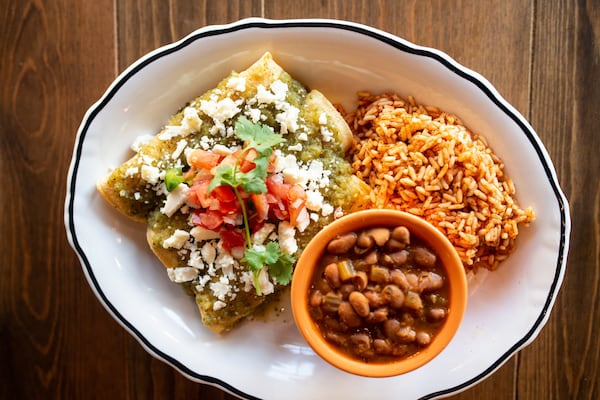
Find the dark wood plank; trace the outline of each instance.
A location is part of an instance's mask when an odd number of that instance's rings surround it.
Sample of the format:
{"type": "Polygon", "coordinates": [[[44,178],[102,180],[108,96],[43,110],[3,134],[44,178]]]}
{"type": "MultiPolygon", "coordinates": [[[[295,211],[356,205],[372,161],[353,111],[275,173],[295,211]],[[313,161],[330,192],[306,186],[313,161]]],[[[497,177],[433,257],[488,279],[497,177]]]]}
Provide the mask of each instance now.
{"type": "Polygon", "coordinates": [[[600,159],[598,155],[600,140],[597,133],[600,128],[600,86],[595,83],[600,76],[600,9],[597,2],[575,1],[552,1],[536,5],[533,50],[532,87],[530,116],[532,124],[544,142],[555,164],[560,182],[569,200],[572,219],[571,243],[566,276],[550,320],[536,341],[524,351],[518,375],[518,392],[521,399],[595,399],[600,397],[598,381],[600,360],[600,339],[597,333],[600,329],[600,231],[598,223],[600,219],[600,159]]]}
{"type": "Polygon", "coordinates": [[[212,1],[208,0],[198,1],[175,0],[165,1],[155,0],[151,1],[133,0],[124,2],[118,2],[118,23],[117,28],[119,55],[119,68],[122,70],[142,55],[158,47],[182,38],[196,29],[209,25],[229,23],[244,18],[261,16],[261,0],[212,1]]]}
{"type": "Polygon", "coordinates": [[[91,392],[101,393],[110,398],[119,396],[119,387],[102,387],[105,383],[93,377],[103,371],[123,372],[122,360],[115,354],[99,355],[97,345],[90,345],[95,337],[104,337],[102,345],[109,349],[121,347],[123,335],[114,333],[116,326],[101,307],[85,281],[79,264],[67,243],[63,222],[63,206],[67,170],[78,125],[86,109],[103,91],[115,74],[115,50],[110,36],[97,38],[98,33],[111,32],[114,22],[111,1],[87,2],[21,2],[3,1],[0,10],[0,52],[2,56],[0,97],[2,114],[0,118],[0,163],[2,174],[0,225],[1,248],[0,260],[0,331],[2,366],[0,370],[0,398],[33,399],[64,398],[82,398],[91,392]]]}

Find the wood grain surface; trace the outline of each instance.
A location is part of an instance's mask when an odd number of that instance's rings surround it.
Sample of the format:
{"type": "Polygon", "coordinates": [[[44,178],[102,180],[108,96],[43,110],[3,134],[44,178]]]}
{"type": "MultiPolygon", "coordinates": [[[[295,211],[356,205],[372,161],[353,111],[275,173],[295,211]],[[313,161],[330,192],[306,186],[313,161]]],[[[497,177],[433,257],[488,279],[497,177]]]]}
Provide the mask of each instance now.
{"type": "Polygon", "coordinates": [[[218,388],[191,382],[169,366],[152,358],[103,308],[88,285],[75,254],[67,243],[63,220],[66,178],[77,129],[86,109],[101,96],[115,76],[143,54],[206,25],[226,23],[250,16],[273,18],[334,18],[360,22],[392,33],[418,44],[437,48],[486,77],[510,103],[528,119],[542,139],[554,163],[562,187],[569,200],[573,226],[567,272],[550,318],[537,339],[485,380],[452,399],[600,399],[600,172],[600,5],[599,1],[521,0],[489,1],[285,0],[149,0],[44,0],[0,0],[0,354],[0,399],[235,399],[218,388]]]}

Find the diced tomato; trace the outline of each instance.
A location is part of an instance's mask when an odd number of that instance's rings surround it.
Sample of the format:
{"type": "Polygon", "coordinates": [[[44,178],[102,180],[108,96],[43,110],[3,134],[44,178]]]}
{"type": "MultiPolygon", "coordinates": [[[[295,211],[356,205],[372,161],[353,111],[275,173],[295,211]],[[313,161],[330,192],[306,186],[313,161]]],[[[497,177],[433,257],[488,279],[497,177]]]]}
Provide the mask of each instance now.
{"type": "Polygon", "coordinates": [[[267,203],[271,205],[272,204],[276,204],[278,203],[278,199],[272,194],[267,192],[265,195],[267,203]]]}
{"type": "Polygon", "coordinates": [[[211,208],[211,204],[214,204],[214,199],[209,197],[208,192],[209,180],[196,180],[193,184],[188,192],[188,201],[192,206],[196,207],[207,208],[205,209],[211,208]]]}
{"type": "Polygon", "coordinates": [[[301,199],[300,199],[288,204],[289,220],[291,225],[293,226],[297,226],[298,218],[300,214],[300,213],[304,208],[305,201],[301,199]]]}
{"type": "Polygon", "coordinates": [[[258,221],[264,221],[268,217],[269,209],[269,204],[267,200],[267,195],[264,193],[260,194],[251,194],[250,197],[256,211],[258,221]]]}
{"type": "Polygon", "coordinates": [[[222,240],[222,245],[225,250],[231,253],[234,248],[243,247],[245,246],[245,239],[243,234],[241,230],[237,229],[224,229],[220,231],[220,236],[222,240]]]}
{"type": "Polygon", "coordinates": [[[280,220],[289,220],[289,213],[287,209],[283,208],[272,208],[271,210],[274,217],[280,220]]]}
{"type": "Polygon", "coordinates": [[[246,173],[256,168],[256,164],[254,162],[244,159],[242,160],[241,161],[239,167],[239,171],[243,173],[246,173]]]}
{"type": "Polygon", "coordinates": [[[282,177],[278,175],[269,175],[266,180],[267,190],[279,200],[288,201],[287,194],[291,186],[291,185],[283,183],[282,177]]]}
{"type": "Polygon", "coordinates": [[[244,159],[250,161],[252,161],[259,155],[257,150],[253,148],[248,148],[245,154],[244,155],[244,159]]]}
{"type": "Polygon", "coordinates": [[[235,215],[241,213],[241,208],[238,201],[236,199],[235,201],[229,202],[218,202],[218,209],[222,215],[228,215],[231,217],[235,217],[235,215]]]}
{"type": "Polygon", "coordinates": [[[220,155],[212,152],[201,149],[194,149],[188,156],[187,160],[190,165],[200,168],[208,170],[218,165],[221,159],[220,155]]]}
{"type": "Polygon", "coordinates": [[[275,153],[272,153],[270,157],[269,164],[267,168],[267,172],[271,174],[275,172],[275,167],[276,157],[275,153]]]}
{"type": "Polygon", "coordinates": [[[213,195],[221,202],[226,202],[226,203],[230,202],[237,201],[237,198],[233,189],[231,186],[223,185],[215,187],[210,194],[213,195]]]}
{"type": "Polygon", "coordinates": [[[303,188],[297,185],[292,185],[289,190],[288,193],[288,199],[290,202],[294,202],[298,200],[302,200],[302,201],[306,200],[306,193],[303,188]]]}
{"type": "Polygon", "coordinates": [[[196,210],[193,215],[192,222],[196,225],[198,225],[210,230],[217,231],[223,223],[223,218],[220,212],[212,210],[206,210],[204,211],[200,210],[196,210]]]}
{"type": "Polygon", "coordinates": [[[265,222],[266,221],[259,221],[256,215],[252,215],[249,219],[249,225],[251,232],[255,232],[262,228],[264,226],[265,222]]]}
{"type": "Polygon", "coordinates": [[[240,152],[239,150],[235,152],[224,157],[219,164],[219,166],[224,165],[222,166],[228,165],[233,166],[237,164],[239,156],[240,156],[240,152]]]}

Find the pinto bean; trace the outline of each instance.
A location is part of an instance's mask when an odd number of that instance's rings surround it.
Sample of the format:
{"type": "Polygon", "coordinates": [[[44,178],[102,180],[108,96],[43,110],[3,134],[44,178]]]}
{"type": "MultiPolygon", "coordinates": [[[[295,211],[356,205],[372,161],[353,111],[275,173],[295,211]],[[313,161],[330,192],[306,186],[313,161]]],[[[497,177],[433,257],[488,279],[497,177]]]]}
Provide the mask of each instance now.
{"type": "Polygon", "coordinates": [[[392,270],[390,274],[391,282],[397,286],[404,291],[405,291],[409,288],[409,284],[407,279],[404,273],[400,270],[392,270]]]}
{"type": "Polygon", "coordinates": [[[357,240],[357,235],[355,232],[351,232],[338,236],[330,241],[327,246],[327,252],[334,254],[338,254],[336,255],[347,253],[355,244],[357,240]]]}
{"type": "Polygon", "coordinates": [[[331,342],[333,343],[341,346],[345,344],[345,340],[344,336],[338,333],[330,331],[328,331],[325,335],[326,339],[331,342]]]}
{"type": "Polygon", "coordinates": [[[399,240],[393,238],[389,238],[391,239],[386,243],[386,250],[391,251],[389,252],[394,252],[405,249],[407,245],[403,242],[399,240]]]}
{"type": "Polygon", "coordinates": [[[396,335],[401,326],[400,322],[396,319],[387,319],[383,324],[383,328],[385,336],[389,339],[393,341],[396,337],[396,335]]]}
{"type": "Polygon", "coordinates": [[[403,265],[407,262],[409,254],[410,253],[406,250],[400,250],[389,254],[389,256],[393,265],[397,267],[403,265]]]}
{"type": "Polygon", "coordinates": [[[368,352],[371,348],[371,339],[369,335],[365,333],[358,333],[350,336],[350,342],[355,346],[356,346],[359,354],[364,354],[368,352]]]}
{"type": "Polygon", "coordinates": [[[324,320],[324,325],[331,331],[339,332],[343,332],[345,329],[344,325],[343,327],[340,321],[334,318],[327,316],[324,320]]]}
{"type": "Polygon", "coordinates": [[[329,285],[333,288],[339,288],[341,284],[341,282],[339,274],[339,270],[337,264],[333,263],[332,263],[328,265],[327,265],[324,270],[325,277],[329,285]]]}
{"type": "Polygon", "coordinates": [[[408,289],[414,291],[418,291],[418,276],[414,273],[410,272],[405,274],[406,279],[408,283],[408,289]]]}
{"type": "Polygon", "coordinates": [[[418,333],[417,331],[415,338],[417,343],[422,346],[428,345],[431,341],[431,335],[428,333],[423,331],[419,331],[418,333]]]}
{"type": "Polygon", "coordinates": [[[406,245],[410,244],[410,232],[406,227],[402,226],[397,226],[399,227],[394,228],[391,233],[391,238],[403,243],[406,245]]]}
{"type": "Polygon", "coordinates": [[[427,249],[423,247],[415,247],[412,251],[413,260],[417,264],[423,267],[430,268],[434,268],[436,261],[436,255],[431,252],[427,249]]]}
{"type": "Polygon", "coordinates": [[[388,284],[382,289],[381,296],[383,300],[393,308],[399,309],[404,305],[405,296],[401,289],[397,286],[393,284],[388,284]]]}
{"type": "Polygon", "coordinates": [[[371,236],[367,231],[362,231],[358,236],[357,240],[356,245],[357,246],[364,249],[370,249],[375,243],[374,239],[371,236]]]}
{"type": "Polygon", "coordinates": [[[379,260],[379,255],[377,251],[378,250],[372,250],[364,257],[364,261],[369,265],[376,265],[379,260]]]}
{"type": "Polygon", "coordinates": [[[367,274],[363,271],[358,271],[354,277],[353,282],[356,288],[361,291],[364,290],[367,286],[368,282],[368,278],[367,274]]]}
{"type": "Polygon", "coordinates": [[[392,346],[391,346],[390,342],[384,339],[375,339],[373,342],[373,347],[376,353],[379,354],[383,355],[387,355],[391,354],[392,350],[392,346]]]}
{"type": "Polygon", "coordinates": [[[360,317],[367,317],[370,311],[369,301],[365,295],[358,291],[354,291],[350,294],[348,299],[354,310],[360,317]]]}
{"type": "Polygon", "coordinates": [[[388,308],[386,307],[381,307],[370,313],[369,314],[366,319],[367,322],[371,324],[378,324],[383,322],[387,320],[389,312],[388,308]]]}
{"type": "Polygon", "coordinates": [[[443,308],[432,308],[428,311],[427,315],[430,319],[435,320],[440,320],[446,317],[446,310],[443,308]]]}
{"type": "Polygon", "coordinates": [[[404,342],[414,342],[416,338],[416,333],[411,327],[407,326],[401,326],[396,333],[396,338],[404,342]]]}
{"type": "Polygon", "coordinates": [[[348,327],[353,328],[357,327],[361,325],[361,320],[360,316],[356,313],[350,303],[344,300],[339,306],[338,311],[341,321],[347,325],[348,327]]]}
{"type": "Polygon", "coordinates": [[[350,294],[355,290],[355,288],[354,284],[350,283],[346,283],[348,284],[342,284],[339,289],[339,291],[342,296],[342,297],[344,300],[348,299],[350,294]]]}
{"type": "Polygon", "coordinates": [[[382,306],[384,303],[384,301],[380,293],[379,293],[375,291],[368,290],[364,292],[363,291],[364,296],[368,299],[369,303],[369,304],[372,308],[376,308],[382,306]]]}
{"type": "Polygon", "coordinates": [[[380,264],[389,268],[393,266],[393,262],[389,254],[385,253],[380,258],[380,264]]]}
{"type": "Polygon", "coordinates": [[[405,297],[404,304],[405,308],[411,309],[418,312],[422,311],[423,307],[423,303],[421,297],[417,293],[410,291],[408,291],[405,297]]]}
{"type": "Polygon", "coordinates": [[[386,244],[390,237],[390,230],[387,228],[382,227],[378,227],[376,228],[372,228],[367,231],[369,235],[379,247],[383,246],[386,244]]]}
{"type": "Polygon", "coordinates": [[[323,295],[319,290],[315,290],[310,297],[310,299],[309,303],[311,307],[320,307],[323,301],[324,296],[323,295]]]}
{"type": "Polygon", "coordinates": [[[443,286],[443,280],[442,276],[430,271],[424,271],[419,276],[418,283],[418,287],[421,292],[427,292],[439,289],[443,286]]]}

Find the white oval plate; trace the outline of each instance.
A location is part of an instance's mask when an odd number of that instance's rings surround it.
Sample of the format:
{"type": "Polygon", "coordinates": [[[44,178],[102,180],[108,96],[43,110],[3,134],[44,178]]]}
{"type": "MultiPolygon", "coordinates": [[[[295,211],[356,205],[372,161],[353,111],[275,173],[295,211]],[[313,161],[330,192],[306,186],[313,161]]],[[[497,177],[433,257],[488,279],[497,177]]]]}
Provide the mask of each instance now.
{"type": "Polygon", "coordinates": [[[149,53],[124,71],[85,115],[78,132],[68,179],[65,213],[67,235],[80,260],[88,282],[105,308],[154,356],[172,365],[192,380],[216,385],[243,398],[286,399],[380,399],[382,395],[402,394],[402,398],[435,398],[463,390],[489,376],[515,353],[533,341],[548,318],[564,275],[570,234],[569,208],[546,150],[531,126],[484,78],[437,50],[417,46],[390,34],[358,24],[331,20],[299,20],[277,21],[251,18],[228,25],[205,27],[172,44],[149,53]],[[130,156],[127,150],[136,136],[156,133],[171,114],[188,101],[212,87],[232,70],[244,69],[269,50],[277,61],[299,81],[326,94],[333,101],[354,109],[357,90],[394,91],[403,96],[414,95],[418,101],[456,114],[475,132],[485,136],[515,182],[520,204],[534,207],[537,219],[529,228],[522,228],[515,253],[495,273],[479,274],[470,282],[470,298],[464,321],[452,343],[435,360],[420,369],[398,377],[379,379],[359,377],[342,372],[319,359],[301,338],[286,304],[280,315],[266,320],[248,321],[227,336],[217,336],[202,326],[195,304],[169,278],[146,244],[143,225],[130,222],[110,208],[95,191],[95,182],[130,156]]]}

